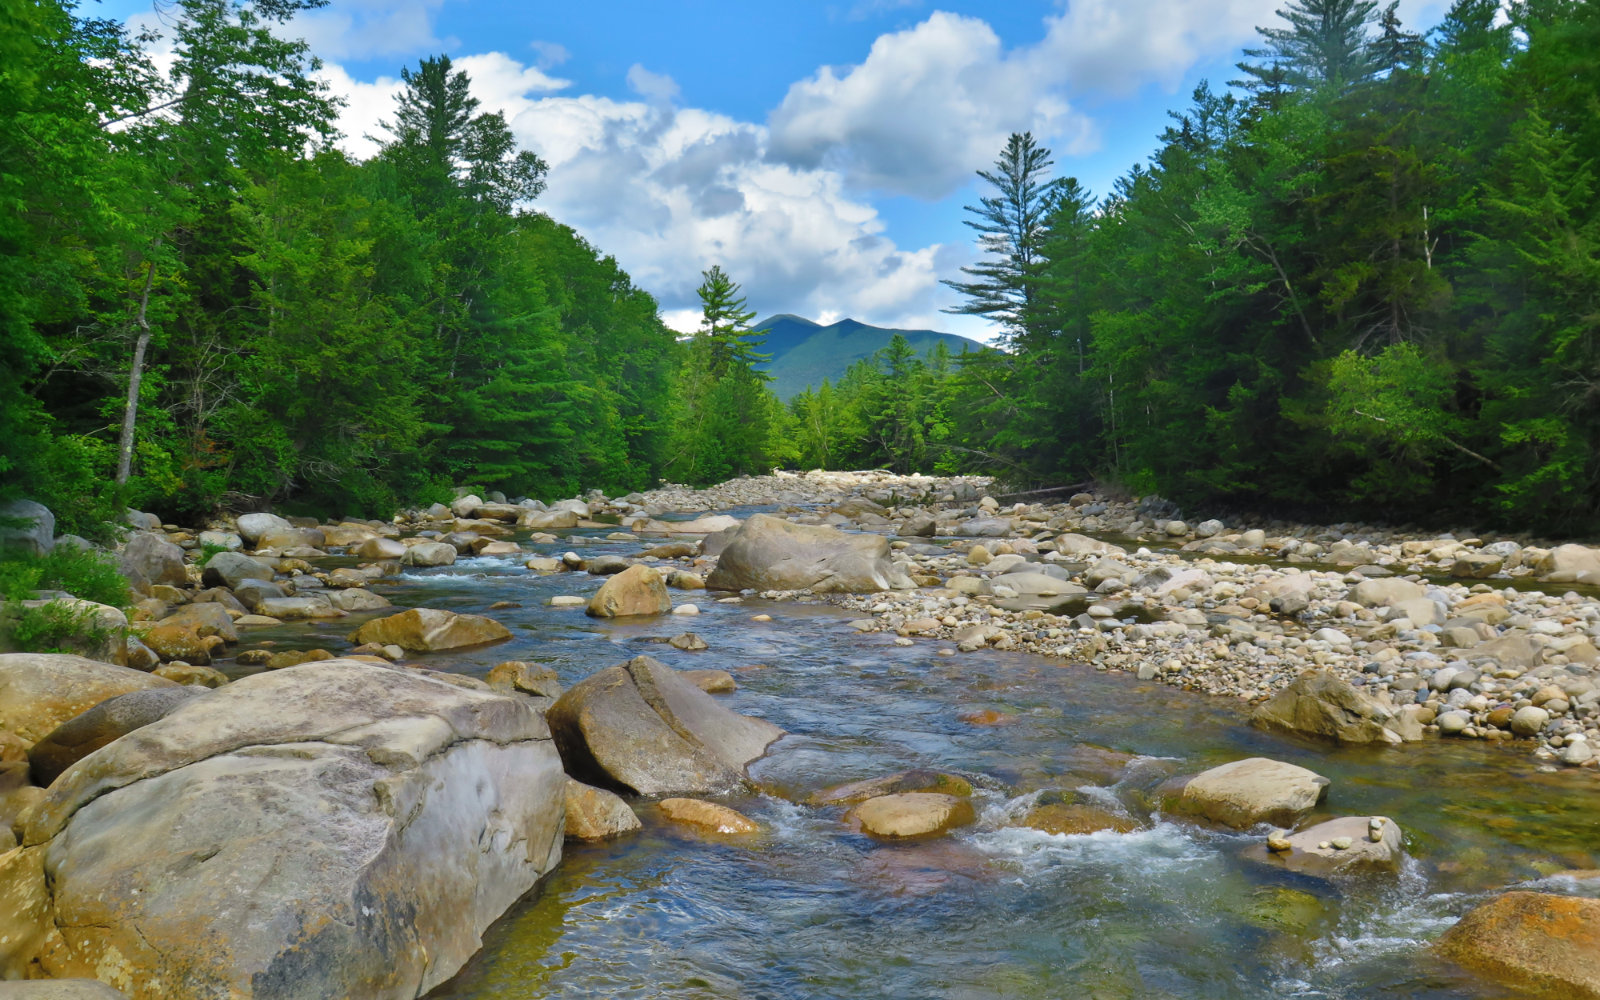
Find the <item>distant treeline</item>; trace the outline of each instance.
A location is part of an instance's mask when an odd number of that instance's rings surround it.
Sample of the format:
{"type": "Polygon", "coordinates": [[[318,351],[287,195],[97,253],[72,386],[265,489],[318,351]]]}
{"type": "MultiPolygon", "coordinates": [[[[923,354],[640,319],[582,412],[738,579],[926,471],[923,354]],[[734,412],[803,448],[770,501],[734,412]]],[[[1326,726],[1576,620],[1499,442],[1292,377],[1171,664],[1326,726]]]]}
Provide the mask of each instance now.
{"type": "Polygon", "coordinates": [[[780,464],[994,472],[1021,486],[1104,479],[1187,502],[1501,522],[1542,530],[1587,530],[1600,505],[1600,230],[1593,175],[1600,160],[1600,4],[1589,0],[1460,0],[1426,36],[1364,0],[1293,0],[1245,57],[1233,92],[1200,87],[1151,157],[1098,199],[1069,178],[1050,179],[1051,154],[1026,133],[1010,138],[971,213],[985,258],[952,285],[1005,332],[1004,350],[918,358],[903,340],[782,407],[766,388],[740,287],[717,266],[704,273],[702,332],[681,342],[617,263],[532,206],[546,167],[468,94],[468,79],[441,56],[409,69],[374,158],[356,163],[334,148],[336,105],[312,79],[312,54],[273,32],[313,0],[181,0],[166,10],[177,62],[158,73],[147,39],[53,1],[0,0],[0,499],[27,494],[55,507],[66,528],[89,532],[128,503],[179,518],[265,503],[326,513],[381,514],[464,485],[549,498],[589,487],[627,491],[667,479],[703,483],[780,464]]]}

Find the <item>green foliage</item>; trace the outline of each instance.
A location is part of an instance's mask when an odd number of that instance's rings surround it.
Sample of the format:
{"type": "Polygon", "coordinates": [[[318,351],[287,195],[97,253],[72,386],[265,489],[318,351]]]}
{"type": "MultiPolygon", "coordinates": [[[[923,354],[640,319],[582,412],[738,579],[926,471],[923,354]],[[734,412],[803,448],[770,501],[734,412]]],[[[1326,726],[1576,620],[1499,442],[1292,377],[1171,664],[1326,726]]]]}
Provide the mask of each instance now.
{"type": "Polygon", "coordinates": [[[627,491],[652,484],[664,469],[681,351],[648,295],[570,229],[526,209],[544,186],[545,163],[517,147],[503,116],[480,112],[466,77],[442,56],[405,70],[388,142],[375,160],[355,164],[329,147],[335,110],[304,42],[283,39],[282,23],[318,0],[180,0],[164,19],[174,60],[169,76],[154,71],[151,36],[132,37],[110,22],[74,18],[70,6],[51,1],[4,7],[0,99],[0,292],[0,499],[34,497],[57,511],[61,529],[106,542],[126,503],[191,520],[232,505],[268,503],[325,514],[389,515],[400,503],[448,499],[450,482],[475,481],[510,493],[552,497],[594,485],[627,491]],[[118,430],[132,416],[130,478],[118,485],[118,430]],[[131,414],[128,383],[140,375],[131,414]]]}
{"type": "Polygon", "coordinates": [[[84,600],[116,607],[126,606],[131,600],[129,585],[110,556],[98,551],[65,544],[56,546],[42,557],[9,553],[0,562],[0,596],[8,600],[24,600],[41,590],[60,590],[84,600]]]}
{"type": "Polygon", "coordinates": [[[676,394],[680,409],[672,434],[673,453],[667,463],[667,474],[677,481],[698,485],[721,481],[733,476],[764,472],[791,450],[783,438],[785,423],[781,404],[766,386],[768,377],[754,365],[767,357],[758,352],[764,333],[749,326],[756,313],[748,309],[739,287],[716,265],[704,272],[698,292],[703,308],[702,326],[690,338],[677,381],[676,394]]]}
{"type": "Polygon", "coordinates": [[[56,600],[29,607],[15,601],[9,601],[0,606],[0,649],[20,652],[85,654],[97,652],[118,638],[117,630],[101,624],[94,608],[67,601],[56,600]]]}

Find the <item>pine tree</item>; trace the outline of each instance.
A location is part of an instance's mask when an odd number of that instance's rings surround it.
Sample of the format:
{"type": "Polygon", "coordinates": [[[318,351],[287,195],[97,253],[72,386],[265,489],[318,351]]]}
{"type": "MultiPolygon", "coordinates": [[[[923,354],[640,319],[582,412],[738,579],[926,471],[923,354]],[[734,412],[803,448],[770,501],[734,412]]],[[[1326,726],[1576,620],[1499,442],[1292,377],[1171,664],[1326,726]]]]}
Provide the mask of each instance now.
{"type": "Polygon", "coordinates": [[[1368,30],[1376,20],[1377,0],[1292,0],[1276,13],[1288,27],[1256,27],[1266,45],[1243,50],[1248,60],[1266,60],[1262,62],[1241,61],[1237,65],[1247,78],[1230,84],[1258,92],[1276,89],[1307,91],[1327,89],[1337,92],[1371,79],[1379,69],[1368,30]]]}
{"type": "Polygon", "coordinates": [[[981,197],[978,205],[963,208],[976,217],[964,223],[979,232],[978,249],[989,259],[961,270],[974,280],[942,282],[968,298],[968,302],[945,311],[959,314],[983,316],[999,323],[1010,341],[1025,338],[1036,323],[1035,308],[1043,261],[1042,242],[1057,183],[1046,178],[1053,161],[1049,149],[1038,144],[1031,133],[1012,133],[991,171],[977,171],[979,177],[995,189],[995,194],[981,197]]]}

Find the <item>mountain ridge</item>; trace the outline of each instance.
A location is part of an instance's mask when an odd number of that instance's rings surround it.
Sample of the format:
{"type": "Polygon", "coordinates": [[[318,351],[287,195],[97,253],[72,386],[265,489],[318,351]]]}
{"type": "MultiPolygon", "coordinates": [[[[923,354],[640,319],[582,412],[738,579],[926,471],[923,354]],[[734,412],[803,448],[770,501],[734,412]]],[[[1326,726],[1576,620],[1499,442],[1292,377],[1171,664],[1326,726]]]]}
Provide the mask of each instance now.
{"type": "Polygon", "coordinates": [[[941,342],[945,343],[952,354],[981,350],[985,345],[959,335],[930,330],[913,330],[877,327],[849,318],[825,325],[795,314],[779,313],[768,317],[755,325],[754,329],[767,331],[764,344],[756,350],[771,357],[762,367],[773,378],[769,388],[785,402],[809,387],[817,387],[825,378],[836,382],[852,364],[870,356],[888,345],[896,333],[903,335],[919,356],[925,355],[941,342]]]}

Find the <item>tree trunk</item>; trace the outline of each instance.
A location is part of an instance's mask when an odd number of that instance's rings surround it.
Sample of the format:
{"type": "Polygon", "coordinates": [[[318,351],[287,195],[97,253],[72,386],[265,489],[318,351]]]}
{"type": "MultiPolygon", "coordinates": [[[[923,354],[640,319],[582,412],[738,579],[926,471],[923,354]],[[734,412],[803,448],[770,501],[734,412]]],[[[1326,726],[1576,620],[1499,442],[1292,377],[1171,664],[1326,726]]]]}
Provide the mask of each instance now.
{"type": "Polygon", "coordinates": [[[144,360],[151,334],[147,316],[147,309],[156,264],[153,258],[147,263],[147,271],[135,322],[139,330],[130,371],[128,393],[119,445],[119,456],[115,482],[119,485],[125,484],[130,475],[139,396],[144,360]]]}

